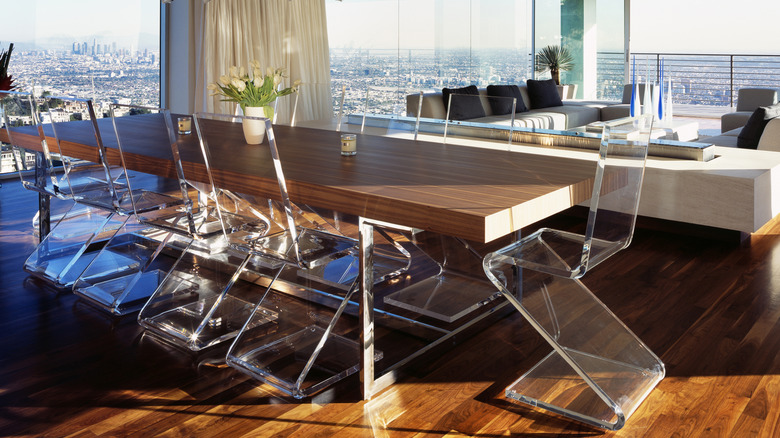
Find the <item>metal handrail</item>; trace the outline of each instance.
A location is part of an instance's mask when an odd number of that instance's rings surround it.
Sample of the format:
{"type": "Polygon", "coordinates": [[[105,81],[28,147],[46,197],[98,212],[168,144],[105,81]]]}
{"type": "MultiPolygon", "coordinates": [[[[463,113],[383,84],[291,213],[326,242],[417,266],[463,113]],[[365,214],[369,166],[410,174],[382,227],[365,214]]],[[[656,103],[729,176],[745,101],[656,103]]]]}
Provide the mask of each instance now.
{"type": "Polygon", "coordinates": [[[760,54],[712,54],[690,53],[661,53],[633,52],[631,59],[636,55],[637,75],[645,75],[648,62],[651,68],[651,79],[656,81],[660,72],[660,60],[664,59],[664,77],[671,77],[673,82],[673,94],[676,103],[718,106],[736,106],[737,91],[741,88],[763,88],[780,89],[780,55],[760,54]]]}

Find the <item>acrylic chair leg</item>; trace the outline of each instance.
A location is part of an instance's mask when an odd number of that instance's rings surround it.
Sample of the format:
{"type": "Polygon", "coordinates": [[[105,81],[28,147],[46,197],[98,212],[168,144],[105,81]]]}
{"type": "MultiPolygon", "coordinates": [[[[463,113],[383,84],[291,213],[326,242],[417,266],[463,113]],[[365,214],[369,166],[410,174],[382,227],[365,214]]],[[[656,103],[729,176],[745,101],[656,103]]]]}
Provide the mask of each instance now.
{"type": "Polygon", "coordinates": [[[360,271],[359,280],[359,287],[362,295],[360,302],[360,320],[362,352],[361,356],[362,382],[362,393],[365,400],[370,399],[377,390],[376,386],[374,364],[373,360],[375,347],[374,340],[374,306],[373,283],[373,253],[374,245],[373,238],[374,226],[361,217],[359,221],[359,246],[360,258],[359,267],[360,271]]]}
{"type": "Polygon", "coordinates": [[[505,286],[508,282],[506,266],[499,267],[489,254],[484,263],[486,274],[508,300],[553,349],[550,353],[506,389],[506,395],[510,398],[590,424],[612,430],[620,429],[657,384],[664,378],[664,366],[660,359],[578,280],[550,276],[526,270],[522,281],[522,297],[514,296],[505,286]]]}
{"type": "Polygon", "coordinates": [[[318,358],[326,343],[330,338],[333,329],[349,303],[358,285],[357,280],[352,286],[341,302],[334,315],[331,319],[328,325],[313,352],[304,367],[295,385],[296,391],[293,395],[297,397],[305,397],[306,395],[330,384],[331,380],[335,381],[344,377],[340,375],[334,376],[330,379],[318,383],[315,388],[311,388],[306,390],[302,390],[306,379],[308,375],[318,358]]]}

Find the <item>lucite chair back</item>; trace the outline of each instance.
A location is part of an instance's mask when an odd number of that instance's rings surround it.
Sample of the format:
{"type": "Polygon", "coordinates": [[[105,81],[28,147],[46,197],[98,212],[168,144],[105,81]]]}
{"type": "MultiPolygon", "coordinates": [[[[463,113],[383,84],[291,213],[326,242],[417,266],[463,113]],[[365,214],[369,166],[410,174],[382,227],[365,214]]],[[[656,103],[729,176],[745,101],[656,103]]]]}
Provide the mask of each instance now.
{"type": "Polygon", "coordinates": [[[261,236],[251,233],[229,233],[229,228],[225,229],[226,235],[233,244],[246,250],[260,252],[270,257],[307,268],[341,257],[356,246],[355,240],[321,230],[296,212],[301,211],[291,202],[287,189],[287,185],[278,151],[271,121],[263,118],[206,113],[195,113],[195,120],[204,156],[208,159],[215,150],[224,150],[223,146],[226,142],[242,140],[229,137],[226,132],[242,132],[241,124],[257,123],[266,130],[265,142],[258,151],[260,159],[257,170],[259,176],[275,182],[278,188],[279,209],[268,208],[269,212],[275,211],[282,214],[271,214],[272,226],[270,231],[261,236]]]}
{"type": "Polygon", "coordinates": [[[483,269],[488,278],[552,348],[551,352],[506,389],[506,395],[510,398],[597,426],[615,430],[619,429],[665,375],[664,365],[579,279],[588,271],[628,245],[633,234],[652,124],[652,115],[605,122],[587,223],[583,234],[544,228],[486,256],[483,261],[483,269]]]}
{"type": "Polygon", "coordinates": [[[113,211],[132,211],[131,204],[120,205],[120,199],[122,195],[119,191],[126,182],[127,176],[124,168],[118,164],[110,164],[109,150],[100,131],[97,115],[92,100],[72,97],[60,97],[48,96],[44,99],[56,145],[56,152],[61,160],[64,173],[60,180],[61,189],[76,202],[93,207],[113,211]],[[68,153],[67,142],[72,138],[94,147],[94,158],[87,161],[72,158],[68,153]]]}
{"type": "Polygon", "coordinates": [[[149,162],[143,164],[153,166],[165,166],[173,162],[173,144],[177,141],[170,113],[167,109],[125,104],[110,104],[109,111],[113,134],[117,146],[122,175],[126,176],[122,186],[117,188],[119,212],[135,214],[139,220],[146,212],[180,206],[183,202],[176,190],[177,185],[168,183],[176,180],[134,173],[127,165],[128,153],[134,152],[132,148],[140,148],[136,153],[143,154],[149,162]]]}
{"type": "Polygon", "coordinates": [[[629,245],[633,236],[638,211],[651,132],[654,118],[650,115],[646,115],[630,120],[622,119],[605,123],[602,135],[594,189],[591,197],[580,266],[574,269],[580,277],[588,270],[629,245]]]}
{"type": "MultiPolygon", "coordinates": [[[[652,128],[652,115],[646,115],[636,118],[628,118],[604,123],[591,198],[589,202],[588,218],[583,232],[579,233],[543,228],[517,242],[514,248],[522,248],[522,253],[513,255],[514,263],[531,269],[569,278],[579,278],[612,255],[628,246],[632,238],[637,215],[648,147],[649,136],[652,128]]],[[[504,249],[509,253],[515,253],[511,246],[504,249]]]]}
{"type": "Polygon", "coordinates": [[[45,136],[42,123],[39,102],[28,93],[8,91],[0,94],[0,122],[6,131],[10,142],[13,161],[24,187],[48,196],[64,197],[59,188],[59,182],[52,155],[45,136]],[[20,136],[12,128],[27,125],[32,127],[37,138],[33,146],[40,149],[39,153],[25,148],[20,136]]]}

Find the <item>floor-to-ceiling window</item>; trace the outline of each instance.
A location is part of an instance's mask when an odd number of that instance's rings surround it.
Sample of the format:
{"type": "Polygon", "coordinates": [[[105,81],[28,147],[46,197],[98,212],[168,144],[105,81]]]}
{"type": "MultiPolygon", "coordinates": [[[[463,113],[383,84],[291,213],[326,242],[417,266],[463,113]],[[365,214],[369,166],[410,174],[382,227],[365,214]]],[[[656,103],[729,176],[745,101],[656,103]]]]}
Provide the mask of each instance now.
{"type": "Polygon", "coordinates": [[[367,100],[370,112],[402,115],[405,111],[404,95],[416,92],[475,84],[483,87],[489,84],[517,84],[534,77],[533,53],[546,45],[564,45],[575,55],[575,67],[561,75],[561,82],[579,85],[576,97],[591,99],[620,99],[625,78],[625,51],[624,0],[329,0],[327,4],[334,106],[338,110],[342,92],[346,87],[345,110],[362,112],[367,100]]]}
{"type": "Polygon", "coordinates": [[[532,76],[531,37],[531,0],[328,0],[327,8],[334,108],[338,111],[342,90],[346,87],[345,108],[347,112],[363,111],[368,92],[369,112],[402,115],[406,112],[404,95],[416,92],[475,84],[482,86],[489,84],[519,83],[532,76]]]}
{"type": "MultiPolygon", "coordinates": [[[[619,100],[622,96],[622,92],[625,76],[624,0],[535,0],[535,51],[549,45],[559,45],[567,49],[574,59],[572,70],[561,72],[561,84],[576,84],[578,88],[576,98],[619,100]]],[[[549,78],[549,72],[539,76],[549,78]]]]}
{"type": "MultiPolygon", "coordinates": [[[[14,46],[8,72],[13,76],[18,91],[32,91],[37,97],[44,93],[93,98],[101,114],[106,111],[109,103],[117,101],[143,105],[160,105],[160,0],[127,0],[123,1],[81,0],[76,2],[56,0],[27,0],[3,3],[0,30],[0,46],[7,50],[12,42],[14,46]]],[[[2,161],[2,174],[14,170],[12,160],[2,161]]]]}

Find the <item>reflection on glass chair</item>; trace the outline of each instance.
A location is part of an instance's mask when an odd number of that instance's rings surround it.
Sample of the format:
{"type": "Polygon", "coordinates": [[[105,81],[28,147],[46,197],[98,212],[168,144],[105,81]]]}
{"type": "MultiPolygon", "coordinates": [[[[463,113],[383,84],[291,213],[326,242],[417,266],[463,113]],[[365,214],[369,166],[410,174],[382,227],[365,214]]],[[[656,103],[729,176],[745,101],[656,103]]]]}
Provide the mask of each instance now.
{"type": "Polygon", "coordinates": [[[232,338],[243,325],[251,313],[257,298],[250,287],[234,286],[238,278],[233,278],[242,257],[229,250],[227,235],[238,232],[260,237],[269,231],[270,215],[265,209],[228,190],[214,184],[212,162],[207,143],[202,141],[202,131],[196,120],[195,129],[200,140],[195,150],[173,142],[172,150],[183,206],[138,214],[139,220],[175,234],[176,240],[184,243],[181,253],[156,290],[142,309],[138,318],[140,324],[155,337],[175,346],[192,351],[199,351],[232,338]]]}
{"type": "MultiPolygon", "coordinates": [[[[109,149],[103,141],[92,100],[66,97],[45,97],[44,102],[48,116],[47,121],[56,141],[56,156],[62,163],[62,175],[58,178],[60,192],[68,199],[75,201],[70,210],[61,217],[27,260],[24,266],[25,270],[59,288],[71,288],[88,265],[95,272],[102,270],[113,273],[117,266],[132,266],[137,262],[118,253],[112,253],[95,262],[95,257],[108,240],[122,228],[136,207],[142,210],[160,208],[177,201],[170,197],[138,187],[133,191],[128,190],[129,175],[122,166],[109,164],[109,149]],[[67,138],[88,138],[95,147],[98,163],[75,164],[62,150],[67,138]],[[74,111],[83,111],[88,120],[71,122],[66,113],[56,109],[65,106],[74,111]]],[[[159,183],[156,179],[148,183],[155,186],[159,183]]],[[[142,186],[142,177],[136,184],[142,186]]]]}
{"type": "MultiPolygon", "coordinates": [[[[175,195],[178,185],[165,183],[164,179],[135,173],[131,178],[127,178],[120,192],[120,207],[117,211],[124,219],[122,224],[78,278],[73,287],[74,293],[102,309],[116,315],[123,315],[139,310],[156,289],[173,263],[181,244],[173,233],[141,221],[142,216],[158,211],[183,208],[183,201],[175,195]],[[162,194],[144,189],[143,179],[157,181],[157,189],[168,189],[168,193],[162,194]]],[[[109,109],[114,133],[124,174],[131,175],[125,160],[126,148],[131,145],[156,151],[158,158],[167,162],[173,160],[172,145],[176,140],[170,112],[164,109],[131,105],[112,104],[109,109]]],[[[90,196],[93,201],[100,197],[90,196]]]]}
{"type": "Polygon", "coordinates": [[[620,428],[664,376],[664,365],[579,279],[588,271],[628,245],[633,234],[643,177],[652,117],[647,115],[636,118],[606,122],[602,136],[595,181],[585,233],[581,234],[544,228],[502,249],[487,255],[483,263],[486,275],[532,326],[553,347],[552,351],[505,391],[508,397],[597,426],[615,430],[620,428]]]}
{"type": "Polygon", "coordinates": [[[228,364],[297,397],[307,396],[357,371],[359,364],[357,319],[349,315],[357,314],[357,304],[351,300],[357,287],[352,265],[356,263],[357,241],[324,227],[325,223],[312,211],[300,209],[290,202],[271,124],[267,119],[210,114],[195,114],[195,122],[205,157],[227,145],[242,144],[241,123],[254,122],[264,125],[268,147],[252,151],[246,159],[254,159],[251,178],[273,181],[278,185],[280,202],[272,202],[267,210],[271,220],[269,233],[258,233],[253,230],[237,230],[225,233],[224,238],[229,246],[226,255],[240,259],[238,266],[227,263],[223,266],[233,268],[220,283],[221,291],[211,302],[195,296],[204,288],[203,278],[184,278],[186,286],[152,298],[142,313],[142,325],[152,322],[163,329],[189,336],[187,342],[178,341],[194,351],[210,346],[232,335],[236,336],[227,354],[228,364]],[[177,305],[158,306],[158,301],[177,301],[177,305]],[[243,319],[238,327],[233,324],[240,319],[231,317],[240,312],[243,319]],[[147,317],[147,309],[159,308],[147,317]],[[219,339],[211,336],[212,332],[219,334],[219,339]]]}

